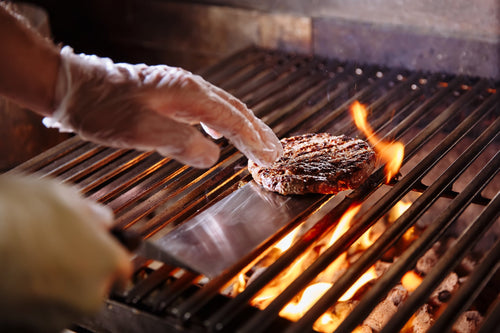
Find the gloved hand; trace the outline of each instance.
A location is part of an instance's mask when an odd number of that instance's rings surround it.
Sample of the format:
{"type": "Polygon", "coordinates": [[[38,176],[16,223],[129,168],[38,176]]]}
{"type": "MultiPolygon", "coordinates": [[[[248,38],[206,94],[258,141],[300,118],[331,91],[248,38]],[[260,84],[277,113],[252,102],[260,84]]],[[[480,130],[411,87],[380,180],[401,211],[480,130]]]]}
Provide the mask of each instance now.
{"type": "Polygon", "coordinates": [[[205,137],[191,125],[202,123],[212,137],[226,136],[242,153],[260,165],[269,165],[282,155],[282,147],[276,135],[241,102],[233,96],[209,83],[200,77],[184,70],[163,65],[149,66],[142,64],[134,65],[123,63],[113,63],[112,59],[80,54],[76,56],[71,48],[65,46],[61,51],[61,62],[55,97],[57,108],[51,117],[45,120],[46,125],[76,132],[84,139],[108,146],[123,148],[134,148],[140,150],[153,150],[187,164],[200,168],[209,167],[217,161],[219,154],[217,145],[205,137]]]}
{"type": "Polygon", "coordinates": [[[105,207],[81,197],[77,190],[52,180],[41,180],[28,177],[2,175],[0,179],[0,262],[2,266],[0,277],[0,331],[25,332],[57,332],[79,316],[93,313],[99,309],[112,283],[120,279],[125,279],[133,272],[128,253],[106,230],[113,220],[112,212],[105,207]]]}

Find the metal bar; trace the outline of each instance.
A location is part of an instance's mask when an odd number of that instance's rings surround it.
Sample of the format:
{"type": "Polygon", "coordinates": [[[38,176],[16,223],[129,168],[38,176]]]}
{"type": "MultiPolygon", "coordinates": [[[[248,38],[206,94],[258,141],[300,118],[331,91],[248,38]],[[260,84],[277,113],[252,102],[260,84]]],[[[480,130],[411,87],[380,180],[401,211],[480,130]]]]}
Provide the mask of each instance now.
{"type": "Polygon", "coordinates": [[[114,177],[128,169],[136,165],[140,162],[149,158],[154,152],[148,152],[142,153],[134,151],[130,151],[130,155],[125,155],[102,168],[100,170],[84,180],[80,183],[78,185],[83,193],[88,193],[92,190],[102,185],[114,177]]]}
{"type": "Polygon", "coordinates": [[[180,216],[188,217],[186,211],[192,210],[193,213],[198,213],[204,205],[212,205],[215,201],[214,198],[220,190],[232,185],[240,179],[239,176],[247,170],[241,169],[235,173],[234,166],[238,164],[238,160],[235,161],[234,156],[223,162],[230,164],[221,171],[215,170],[214,174],[210,177],[203,175],[199,177],[207,178],[201,187],[201,179],[194,179],[189,192],[185,194],[186,188],[179,188],[179,191],[174,192],[171,197],[176,199],[166,212],[160,213],[150,220],[145,228],[141,229],[140,233],[148,237],[165,226],[176,221],[184,221],[180,216]],[[210,191],[206,190],[210,187],[210,191]]]}
{"type": "Polygon", "coordinates": [[[250,79],[255,81],[259,76],[262,77],[271,73],[276,76],[286,70],[285,62],[283,60],[283,55],[277,54],[270,54],[264,57],[259,63],[248,66],[245,71],[234,77],[221,83],[226,91],[232,92],[240,89],[246,86],[250,79]]]}
{"type": "MultiPolygon", "coordinates": [[[[419,76],[418,73],[414,73],[401,83],[388,92],[384,94],[369,106],[370,112],[367,119],[373,128],[381,129],[383,126],[388,124],[390,119],[398,114],[404,114],[409,110],[412,105],[418,101],[418,97],[423,94],[423,89],[419,89],[411,90],[409,94],[406,89],[416,82],[419,76]],[[375,111],[385,109],[386,109],[382,116],[375,118],[375,111]],[[393,112],[385,107],[390,104],[393,98],[397,104],[392,106],[393,112]],[[401,98],[401,94],[406,97],[401,98]]],[[[337,132],[351,135],[358,130],[353,121],[351,123],[339,130],[337,132]]]]}
{"type": "MultiPolygon", "coordinates": [[[[315,114],[319,114],[331,108],[339,96],[354,86],[359,80],[349,80],[346,84],[347,79],[346,76],[349,75],[350,71],[354,71],[354,66],[349,66],[341,73],[335,76],[327,82],[326,86],[320,85],[317,90],[318,91],[309,97],[315,101],[312,104],[300,105],[294,108],[287,113],[287,121],[283,121],[275,124],[273,128],[279,137],[285,136],[287,134],[297,130],[299,126],[303,127],[305,130],[305,126],[300,126],[306,123],[309,118],[315,114]],[[334,91],[329,90],[331,86],[335,87],[334,91]]],[[[356,78],[360,80],[367,77],[364,76],[356,78]]],[[[309,128],[306,129],[311,132],[309,128]]]]}
{"type": "MultiPolygon", "coordinates": [[[[375,92],[379,85],[383,85],[388,81],[393,78],[398,74],[398,71],[394,70],[380,78],[377,84],[370,84],[356,92],[356,94],[344,102],[335,110],[320,120],[315,123],[309,130],[311,132],[317,132],[342,115],[355,100],[362,100],[375,92]]],[[[368,71],[368,75],[375,74],[376,70],[372,69],[373,70],[368,71]]]]}
{"type": "Polygon", "coordinates": [[[54,177],[59,176],[71,168],[84,161],[90,158],[104,150],[105,148],[92,143],[87,143],[72,151],[62,156],[52,163],[48,164],[42,168],[36,172],[45,176],[54,177]]]}
{"type": "MultiPolygon", "coordinates": [[[[284,104],[287,104],[292,106],[304,100],[304,96],[308,96],[304,92],[326,78],[324,73],[319,72],[311,74],[296,81],[294,85],[292,85],[287,88],[273,94],[273,98],[262,102],[253,108],[256,114],[263,114],[267,115],[268,112],[265,113],[260,110],[275,110],[284,104]]],[[[275,120],[284,113],[283,111],[281,112],[273,112],[275,120]]],[[[263,121],[271,121],[270,117],[263,116],[261,117],[263,121]]]]}
{"type": "Polygon", "coordinates": [[[436,321],[433,326],[429,329],[428,333],[435,333],[444,332],[450,329],[452,325],[463,311],[469,308],[472,303],[490,280],[500,268],[500,241],[497,241],[493,249],[489,251],[488,255],[484,258],[479,266],[475,268],[471,275],[467,277],[467,280],[454,297],[448,303],[446,308],[436,321]]]}
{"type": "MultiPolygon", "coordinates": [[[[472,203],[478,204],[484,206],[485,206],[489,203],[491,199],[483,197],[480,193],[472,201],[472,203]]],[[[459,192],[457,192],[451,189],[448,189],[442,193],[441,197],[445,198],[452,199],[456,198],[459,194],[459,192]]],[[[412,190],[416,192],[422,193],[427,190],[428,186],[420,182],[418,182],[413,186],[412,190]]],[[[391,183],[391,185],[394,185],[395,181],[394,183],[391,183]]]]}
{"type": "Polygon", "coordinates": [[[190,272],[185,272],[181,277],[171,284],[167,286],[159,292],[152,302],[152,307],[153,311],[157,313],[161,313],[165,311],[165,309],[175,301],[191,287],[192,287],[194,283],[201,278],[201,276],[190,272]]]}
{"type": "MultiPolygon", "coordinates": [[[[274,87],[274,82],[282,81],[285,78],[292,82],[303,76],[307,76],[308,73],[304,64],[309,61],[302,57],[284,58],[278,60],[279,65],[269,68],[266,73],[263,73],[256,77],[251,81],[232,91],[230,91],[248,104],[254,105],[271,95],[271,92],[275,92],[281,90],[274,87]]],[[[286,84],[278,84],[281,88],[286,87],[286,84]]]]}
{"type": "Polygon", "coordinates": [[[493,332],[498,333],[498,329],[500,326],[500,298],[497,298],[492,307],[492,310],[488,312],[487,316],[481,326],[478,332],[479,333],[491,333],[493,332]]]}
{"type": "Polygon", "coordinates": [[[28,172],[32,173],[37,172],[44,167],[65,155],[79,148],[87,143],[76,136],[74,136],[66,140],[51,148],[23,163],[19,165],[13,169],[5,173],[5,174],[21,172],[28,172]]]}
{"type": "MultiPolygon", "coordinates": [[[[395,138],[397,134],[401,132],[401,129],[406,129],[410,128],[413,124],[417,123],[423,116],[429,112],[443,101],[444,97],[448,94],[455,88],[459,86],[462,82],[462,78],[456,77],[444,87],[441,88],[428,99],[423,102],[417,109],[408,116],[403,119],[398,125],[388,132],[387,136],[395,138]]],[[[422,140],[419,144],[426,142],[426,140],[422,140]]],[[[456,107],[460,107],[459,103],[456,103],[456,107]]],[[[487,84],[484,80],[482,84],[487,84]]],[[[419,145],[415,141],[416,146],[419,145]]],[[[408,145],[406,148],[409,150],[408,145]]]]}
{"type": "Polygon", "coordinates": [[[131,304],[137,304],[157,287],[164,282],[168,278],[170,273],[176,268],[168,265],[164,264],[161,267],[155,270],[145,279],[136,284],[133,289],[129,291],[126,297],[125,302],[131,304]]]}
{"type": "Polygon", "coordinates": [[[88,175],[123,155],[128,151],[125,150],[105,149],[100,153],[81,163],[73,168],[62,174],[57,177],[64,182],[76,183],[88,175]]]}
{"type": "Polygon", "coordinates": [[[220,85],[221,82],[229,76],[233,75],[236,72],[247,66],[251,65],[260,60],[266,55],[254,47],[250,47],[243,50],[210,67],[210,68],[206,70],[201,72],[201,75],[216,85],[220,85]]]}
{"type": "MultiPolygon", "coordinates": [[[[297,69],[288,73],[282,80],[270,80],[268,84],[262,85],[258,88],[252,91],[241,97],[244,102],[250,105],[255,105],[262,102],[262,101],[279,93],[285,90],[290,88],[290,84],[298,82],[301,79],[310,75],[311,68],[303,63],[304,62],[300,62],[296,65],[297,69]]],[[[259,116],[261,114],[255,113],[259,116]]],[[[241,94],[241,92],[237,95],[241,94]]]]}
{"type": "Polygon", "coordinates": [[[108,182],[105,186],[95,191],[92,195],[93,199],[103,202],[109,201],[112,197],[116,196],[127,188],[140,181],[153,173],[163,166],[167,165],[171,160],[168,158],[164,158],[154,153],[153,155],[149,156],[135,165],[131,167],[118,176],[118,174],[114,176],[112,181],[108,182]]]}
{"type": "Polygon", "coordinates": [[[170,161],[170,163],[166,163],[150,174],[139,184],[136,185],[123,191],[117,196],[110,199],[106,204],[109,206],[117,213],[122,214],[125,209],[130,209],[132,205],[142,201],[152,196],[154,192],[161,191],[162,186],[166,186],[178,176],[182,176],[182,173],[178,173],[179,164],[174,161],[170,161]]]}
{"type": "MultiPolygon", "coordinates": [[[[164,179],[165,183],[169,185],[146,199],[146,200],[137,205],[117,218],[117,223],[124,226],[133,224],[137,221],[155,210],[159,206],[176,197],[181,193],[186,194],[189,190],[203,187],[206,182],[212,182],[215,176],[219,179],[230,172],[234,172],[234,168],[229,168],[232,156],[224,157],[236,150],[231,146],[226,146],[221,153],[221,157],[226,158],[207,170],[196,169],[181,165],[177,170],[164,179]]],[[[148,227],[150,230],[157,229],[158,224],[149,222],[148,227]]]]}
{"type": "Polygon", "coordinates": [[[500,191],[493,199],[480,215],[457,240],[453,247],[447,250],[419,286],[405,302],[401,306],[398,311],[391,319],[382,330],[381,333],[385,333],[394,332],[401,328],[411,316],[415,309],[425,302],[434,289],[438,286],[442,279],[442,277],[447,275],[463,258],[468,250],[479,241],[480,237],[495,220],[500,214],[500,191]]]}

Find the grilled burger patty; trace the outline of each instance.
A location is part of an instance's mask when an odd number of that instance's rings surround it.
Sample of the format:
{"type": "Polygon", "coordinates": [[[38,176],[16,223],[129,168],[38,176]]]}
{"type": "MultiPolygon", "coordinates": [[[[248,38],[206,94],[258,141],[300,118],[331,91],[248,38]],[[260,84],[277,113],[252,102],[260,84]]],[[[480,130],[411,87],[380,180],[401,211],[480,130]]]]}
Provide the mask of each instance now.
{"type": "Polygon", "coordinates": [[[371,173],[375,167],[375,153],[366,141],[347,137],[346,135],[334,136],[327,133],[318,134],[307,134],[290,137],[281,140],[284,150],[284,155],[277,161],[269,167],[261,167],[249,159],[248,168],[256,182],[268,190],[280,193],[284,195],[314,193],[333,194],[359,186],[371,173]]]}

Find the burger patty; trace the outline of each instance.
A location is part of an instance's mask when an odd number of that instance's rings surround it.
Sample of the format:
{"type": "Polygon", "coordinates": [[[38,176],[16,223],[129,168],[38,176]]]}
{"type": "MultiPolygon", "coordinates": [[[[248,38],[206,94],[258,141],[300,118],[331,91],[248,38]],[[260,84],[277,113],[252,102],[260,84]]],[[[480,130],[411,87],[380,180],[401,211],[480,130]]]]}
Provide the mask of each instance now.
{"type": "Polygon", "coordinates": [[[307,134],[281,139],[284,150],[284,155],[269,167],[261,167],[249,159],[248,168],[255,181],[269,191],[277,192],[284,195],[313,193],[334,194],[344,190],[355,188],[361,184],[371,173],[375,167],[375,154],[372,148],[365,141],[348,137],[344,135],[334,136],[327,133],[307,134]]]}

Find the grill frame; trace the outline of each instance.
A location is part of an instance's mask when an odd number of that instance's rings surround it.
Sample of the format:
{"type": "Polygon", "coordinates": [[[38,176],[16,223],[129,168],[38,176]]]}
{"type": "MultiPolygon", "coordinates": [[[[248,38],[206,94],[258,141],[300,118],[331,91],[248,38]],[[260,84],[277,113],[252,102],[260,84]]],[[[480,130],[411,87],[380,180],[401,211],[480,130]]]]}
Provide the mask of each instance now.
{"type": "MultiPolygon", "coordinates": [[[[364,185],[350,193],[327,213],[286,252],[244,291],[229,301],[219,293],[237,274],[264,253],[268,247],[306,219],[318,213],[333,197],[323,196],[288,225],[220,276],[199,287],[200,276],[185,272],[164,288],[165,281],[170,280],[178,270],[167,265],[154,269],[148,268],[148,260],[139,257],[135,259],[136,272],[148,271],[147,278],[137,281],[131,289],[123,293],[116,292],[109,301],[105,312],[80,326],[92,328],[115,328],[124,317],[131,321],[125,329],[130,332],[161,327],[179,331],[209,331],[230,330],[246,316],[252,317],[236,327],[240,332],[261,331],[270,327],[293,332],[312,330],[311,325],[348,287],[390,243],[386,241],[364,254],[365,261],[356,262],[323,298],[299,322],[292,324],[277,316],[281,308],[319,272],[348,247],[409,191],[421,192],[429,201],[411,207],[380,239],[396,239],[419,218],[420,209],[443,197],[496,208],[499,200],[481,197],[479,188],[488,182],[478,182],[473,189],[456,192],[451,188],[455,180],[482,151],[498,135],[500,124],[498,113],[499,101],[498,84],[485,79],[416,72],[377,66],[356,64],[250,48],[237,53],[202,73],[203,77],[238,96],[281,136],[291,135],[305,128],[313,132],[322,130],[343,117],[354,100],[368,101],[372,115],[390,106],[396,109],[395,113],[387,112],[370,123],[388,139],[401,138],[417,123],[429,116],[446,99],[453,99],[406,147],[406,163],[459,111],[477,101],[479,93],[485,96],[470,117],[449,134],[450,139],[430,153],[411,171],[392,183],[392,188],[364,215],[357,218],[350,230],[324,253],[264,310],[260,311],[248,305],[248,301],[262,288],[314,243],[315,239],[331,230],[345,211],[355,203],[362,202],[381,187],[384,179],[383,168],[377,169],[364,185]],[[460,165],[447,171],[448,175],[427,187],[421,180],[468,130],[470,124],[476,124],[488,116],[497,116],[470,154],[463,155],[460,165]],[[214,304],[222,304],[220,310],[207,314],[207,308],[214,304]],[[390,119],[402,117],[395,125],[390,119]],[[453,98],[453,91],[462,92],[453,98]]],[[[55,177],[78,186],[89,197],[109,205],[117,215],[116,225],[137,230],[146,238],[161,230],[173,227],[237,189],[241,183],[252,180],[245,168],[245,158],[223,140],[218,142],[222,149],[221,158],[217,165],[207,170],[196,170],[149,152],[144,153],[106,148],[82,141],[74,137],[17,167],[13,172],[26,172],[55,177]],[[166,205],[166,210],[152,215],[166,205]]],[[[365,317],[388,289],[405,272],[400,271],[388,277],[385,288],[378,284],[369,291],[370,298],[361,314],[348,317],[342,328],[351,329],[365,317]]],[[[492,178],[499,165],[498,154],[485,170],[483,180],[492,178]]],[[[334,131],[354,135],[357,131],[351,123],[334,131]]],[[[417,253],[421,254],[434,243],[430,240],[420,247],[417,253]]],[[[490,315],[485,322],[490,326],[497,320],[490,315]]],[[[423,292],[416,304],[429,296],[429,292],[423,292]]],[[[413,265],[414,261],[406,261],[402,271],[413,265]]],[[[393,328],[401,326],[401,322],[390,322],[393,328]]],[[[497,304],[491,314],[499,312],[497,304]]],[[[498,255],[497,248],[492,256],[498,255]]]]}

